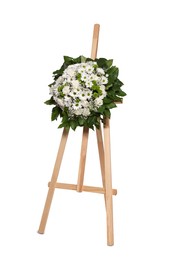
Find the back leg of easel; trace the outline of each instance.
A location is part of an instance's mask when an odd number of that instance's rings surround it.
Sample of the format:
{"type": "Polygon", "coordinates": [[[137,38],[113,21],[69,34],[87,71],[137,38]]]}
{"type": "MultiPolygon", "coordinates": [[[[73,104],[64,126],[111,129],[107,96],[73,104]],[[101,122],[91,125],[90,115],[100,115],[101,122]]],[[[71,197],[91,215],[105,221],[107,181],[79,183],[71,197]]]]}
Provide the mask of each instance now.
{"type": "MultiPolygon", "coordinates": [[[[105,169],[104,154],[104,147],[102,133],[101,126],[101,124],[99,129],[96,129],[97,142],[99,155],[100,165],[101,170],[102,178],[103,189],[105,190],[105,169]]],[[[105,193],[104,196],[105,198],[105,193]]]]}
{"type": "Polygon", "coordinates": [[[82,143],[81,148],[80,160],[79,167],[78,177],[77,186],[77,191],[80,192],[82,191],[83,184],[84,178],[85,167],[86,159],[87,148],[88,142],[89,128],[85,127],[83,129],[82,143]]]}
{"type": "Polygon", "coordinates": [[[64,127],[63,133],[61,139],[59,148],[56,160],[54,167],[53,173],[50,184],[47,196],[46,201],[43,212],[40,225],[39,228],[38,233],[43,234],[45,229],[49,213],[49,212],[51,205],[54,193],[56,181],[57,181],[58,176],[61,164],[64,152],[67,140],[69,131],[67,131],[64,127]]]}
{"type": "Polygon", "coordinates": [[[104,127],[104,150],[105,174],[105,191],[106,207],[107,225],[107,244],[110,246],[114,244],[114,238],[113,219],[113,209],[112,190],[112,185],[111,166],[111,156],[110,137],[110,120],[107,118],[105,118],[104,127]]]}

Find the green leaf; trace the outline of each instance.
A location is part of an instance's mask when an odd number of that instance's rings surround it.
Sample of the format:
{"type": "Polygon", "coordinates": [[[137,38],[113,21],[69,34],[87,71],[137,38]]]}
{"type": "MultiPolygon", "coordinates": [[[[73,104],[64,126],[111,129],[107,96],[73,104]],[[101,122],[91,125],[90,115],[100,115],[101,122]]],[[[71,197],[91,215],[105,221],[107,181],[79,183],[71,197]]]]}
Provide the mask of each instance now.
{"type": "Polygon", "coordinates": [[[68,56],[64,56],[64,61],[67,62],[74,60],[73,59],[73,58],[68,56]]]}
{"type": "Polygon", "coordinates": [[[124,85],[121,81],[117,78],[114,83],[113,86],[115,88],[119,88],[124,85]]]}
{"type": "Polygon", "coordinates": [[[109,109],[117,107],[115,106],[117,105],[113,102],[105,106],[109,109]]]}
{"type": "Polygon", "coordinates": [[[68,124],[64,123],[61,123],[58,127],[59,128],[63,128],[63,127],[67,129],[69,129],[70,128],[68,124]]]}
{"type": "Polygon", "coordinates": [[[81,63],[81,57],[83,56],[80,56],[74,59],[73,60],[74,63],[81,63]]]}
{"type": "Polygon", "coordinates": [[[103,58],[98,58],[100,59],[96,59],[98,66],[102,68],[103,67],[108,67],[106,65],[107,59],[103,58]]]}
{"type": "Polygon", "coordinates": [[[111,67],[113,62],[113,59],[109,59],[111,60],[107,60],[106,63],[107,68],[111,67]]]}
{"type": "Polygon", "coordinates": [[[79,117],[78,120],[80,126],[84,125],[85,121],[85,119],[81,117],[79,117]]]}
{"type": "Polygon", "coordinates": [[[64,127],[63,124],[61,124],[57,127],[60,128],[64,127]]]}
{"type": "Polygon", "coordinates": [[[77,126],[77,122],[75,120],[71,120],[70,123],[70,127],[74,130],[75,130],[77,126]]]}
{"type": "Polygon", "coordinates": [[[68,118],[66,116],[64,112],[62,114],[63,117],[61,123],[58,128],[62,128],[63,127],[67,129],[68,131],[70,127],[70,122],[68,122],[68,118]]]}
{"type": "Polygon", "coordinates": [[[52,96],[50,99],[44,102],[46,105],[56,105],[56,103],[54,99],[53,98],[52,96]]]}
{"type": "Polygon", "coordinates": [[[103,113],[105,109],[104,105],[103,105],[98,108],[98,112],[103,113]]]}
{"type": "Polygon", "coordinates": [[[54,75],[60,73],[60,70],[57,70],[53,72],[54,75]]]}
{"type": "Polygon", "coordinates": [[[114,66],[110,68],[107,72],[109,74],[108,79],[108,84],[111,84],[112,83],[116,80],[118,76],[119,70],[116,66],[114,66]]]}
{"type": "Polygon", "coordinates": [[[54,82],[48,85],[50,87],[54,85],[56,83],[54,82]]]}
{"type": "Polygon", "coordinates": [[[112,87],[112,84],[107,84],[109,85],[106,85],[105,89],[107,90],[112,87]]]}
{"type": "Polygon", "coordinates": [[[109,75],[108,78],[108,85],[111,85],[114,81],[114,76],[113,75],[109,75]]]}
{"type": "Polygon", "coordinates": [[[63,112],[63,116],[62,121],[64,123],[68,123],[68,118],[69,120],[67,113],[63,112]]]}
{"type": "Polygon", "coordinates": [[[92,123],[92,116],[89,116],[87,119],[87,123],[90,124],[92,123]]]}
{"type": "Polygon", "coordinates": [[[96,117],[96,119],[94,123],[94,124],[98,130],[100,127],[100,117],[96,117]]]}
{"type": "Polygon", "coordinates": [[[112,99],[111,99],[107,97],[106,96],[103,100],[104,104],[108,104],[108,103],[112,102],[112,99]]]}
{"type": "Polygon", "coordinates": [[[99,125],[95,125],[97,129],[100,129],[100,123],[99,125]]]}
{"type": "Polygon", "coordinates": [[[81,58],[81,63],[85,63],[86,61],[86,57],[82,56],[80,56],[81,58]]]}
{"type": "Polygon", "coordinates": [[[117,96],[116,96],[112,99],[114,103],[115,102],[122,102],[122,98],[121,98],[117,96]]]}
{"type": "Polygon", "coordinates": [[[95,61],[91,58],[86,58],[86,62],[89,61],[95,61]]]}
{"type": "Polygon", "coordinates": [[[121,97],[126,96],[126,93],[120,89],[114,92],[119,96],[123,96],[121,97]]]}
{"type": "Polygon", "coordinates": [[[51,119],[53,122],[56,118],[57,120],[58,115],[59,117],[60,112],[60,108],[56,106],[52,109],[51,119]]]}
{"type": "Polygon", "coordinates": [[[93,130],[94,130],[94,126],[95,125],[92,124],[88,125],[88,128],[92,129],[93,130]]]}
{"type": "Polygon", "coordinates": [[[104,114],[106,117],[110,118],[111,114],[109,109],[105,109],[104,114]]]}

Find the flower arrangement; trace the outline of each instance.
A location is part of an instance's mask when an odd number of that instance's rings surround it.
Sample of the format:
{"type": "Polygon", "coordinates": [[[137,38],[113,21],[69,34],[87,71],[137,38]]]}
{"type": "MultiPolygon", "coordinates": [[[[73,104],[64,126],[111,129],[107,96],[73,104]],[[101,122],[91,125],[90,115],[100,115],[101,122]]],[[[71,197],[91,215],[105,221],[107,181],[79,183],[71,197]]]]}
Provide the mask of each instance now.
{"type": "Polygon", "coordinates": [[[77,126],[85,126],[94,129],[95,125],[98,129],[100,126],[100,120],[103,121],[103,117],[111,117],[110,109],[116,107],[115,101],[116,102],[122,101],[122,97],[127,94],[121,90],[123,83],[118,78],[118,74],[119,70],[116,66],[112,66],[113,60],[108,60],[104,58],[101,58],[93,60],[90,58],[86,58],[82,55],[75,59],[64,55],[64,62],[60,69],[53,72],[54,82],[49,85],[51,98],[44,103],[48,105],[54,105],[52,110],[51,121],[56,120],[60,115],[62,121],[58,128],[64,127],[68,129],[71,127],[74,131],[77,126]]]}

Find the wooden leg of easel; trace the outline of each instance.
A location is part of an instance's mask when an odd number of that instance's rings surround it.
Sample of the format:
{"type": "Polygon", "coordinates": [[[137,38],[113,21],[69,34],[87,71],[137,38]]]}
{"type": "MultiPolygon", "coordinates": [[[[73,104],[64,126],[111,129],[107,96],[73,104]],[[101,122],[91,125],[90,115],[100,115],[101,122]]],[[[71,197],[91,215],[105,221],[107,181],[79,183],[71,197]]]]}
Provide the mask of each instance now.
{"type": "Polygon", "coordinates": [[[88,142],[89,128],[85,127],[83,129],[82,143],[81,148],[80,160],[78,176],[77,187],[77,191],[80,192],[82,191],[84,176],[85,166],[86,160],[87,146],[88,142]]]}
{"type": "MultiPolygon", "coordinates": [[[[97,140],[98,148],[100,163],[101,172],[102,176],[103,189],[105,190],[105,169],[104,154],[104,149],[103,140],[101,126],[100,124],[100,129],[96,129],[97,140]]],[[[105,199],[105,195],[104,193],[104,197],[105,199]]]]}
{"type": "Polygon", "coordinates": [[[51,205],[52,200],[53,198],[55,187],[55,186],[58,176],[61,164],[64,152],[67,140],[69,131],[68,132],[65,128],[63,131],[63,132],[59,148],[55,164],[54,168],[53,173],[50,184],[47,196],[46,201],[43,212],[40,225],[39,228],[38,233],[43,234],[46,226],[46,224],[48,217],[49,212],[51,205]]]}
{"type": "MultiPolygon", "coordinates": [[[[77,187],[77,191],[80,192],[82,191],[84,177],[84,173],[86,160],[86,156],[88,140],[89,128],[85,127],[84,126],[83,131],[82,143],[81,150],[80,160],[78,176],[77,187]]],[[[100,25],[99,24],[95,24],[94,26],[93,35],[92,43],[91,56],[92,59],[96,59],[97,53],[98,44],[99,34],[100,25]]]]}
{"type": "Polygon", "coordinates": [[[114,239],[113,220],[113,210],[112,191],[112,185],[111,166],[111,157],[110,138],[110,120],[107,118],[105,118],[104,127],[104,140],[105,152],[104,156],[105,164],[105,179],[106,197],[106,206],[107,224],[107,244],[110,246],[114,244],[114,239]]]}

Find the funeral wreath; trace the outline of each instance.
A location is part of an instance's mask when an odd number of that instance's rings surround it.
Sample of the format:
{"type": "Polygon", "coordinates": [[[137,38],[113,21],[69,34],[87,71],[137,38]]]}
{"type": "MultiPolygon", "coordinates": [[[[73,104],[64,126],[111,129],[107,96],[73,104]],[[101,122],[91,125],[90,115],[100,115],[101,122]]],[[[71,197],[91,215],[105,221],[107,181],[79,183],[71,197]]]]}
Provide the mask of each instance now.
{"type": "Polygon", "coordinates": [[[100,121],[103,121],[104,117],[110,118],[111,114],[110,109],[115,108],[116,106],[115,102],[121,102],[126,93],[121,90],[123,83],[118,79],[119,69],[115,66],[113,66],[113,60],[111,59],[99,58],[94,60],[81,56],[75,58],[64,56],[64,62],[60,69],[53,72],[53,77],[54,81],[49,86],[51,98],[45,102],[45,104],[54,106],[52,109],[51,120],[57,120],[60,115],[61,119],[61,123],[58,128],[64,127],[67,129],[71,128],[74,130],[79,126],[85,126],[92,129],[100,127],[100,121]]]}

